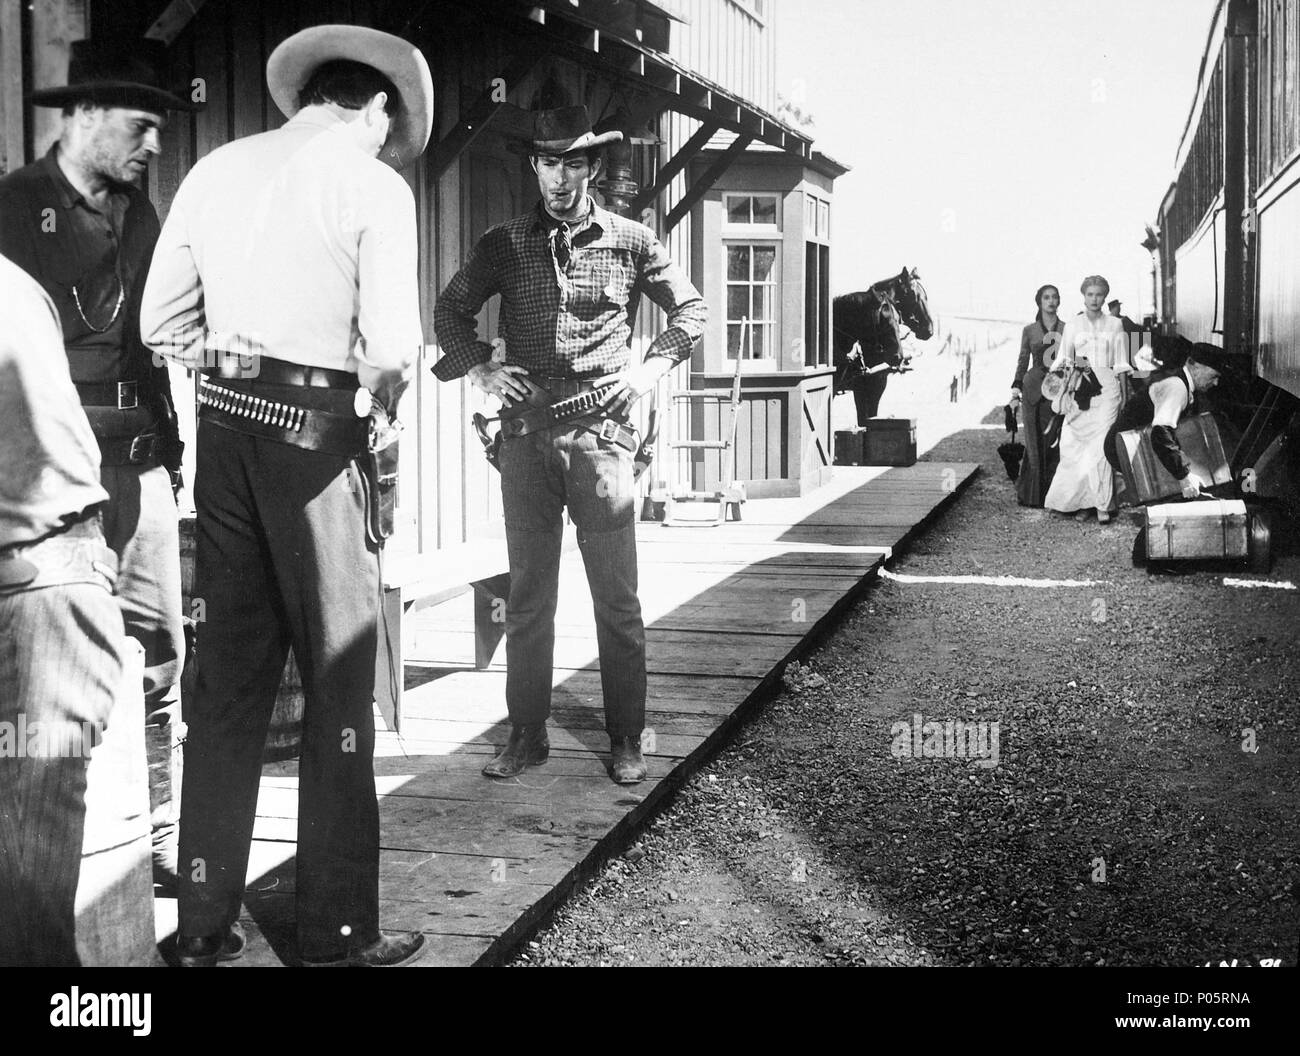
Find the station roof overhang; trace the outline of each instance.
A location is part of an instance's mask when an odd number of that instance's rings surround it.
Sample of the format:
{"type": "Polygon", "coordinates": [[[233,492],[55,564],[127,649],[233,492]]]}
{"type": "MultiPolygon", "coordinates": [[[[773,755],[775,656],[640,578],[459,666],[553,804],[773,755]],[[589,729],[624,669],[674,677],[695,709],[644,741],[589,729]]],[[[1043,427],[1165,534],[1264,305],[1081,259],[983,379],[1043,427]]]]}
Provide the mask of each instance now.
{"type": "MultiPolygon", "coordinates": [[[[599,71],[617,81],[628,83],[656,98],[663,107],[806,159],[812,156],[812,138],[762,109],[755,103],[691,71],[668,54],[583,15],[584,3],[574,6],[565,1],[536,4],[512,3],[505,6],[525,15],[539,41],[545,40],[555,54],[562,54],[599,71]]],[[[681,22],[681,17],[645,0],[635,0],[635,6],[681,22]]]]}
{"type": "MultiPolygon", "coordinates": [[[[656,114],[670,109],[702,123],[700,142],[692,141],[692,155],[719,131],[731,132],[746,143],[758,142],[807,160],[813,153],[811,137],[775,117],[754,103],[692,71],[665,52],[646,44],[647,39],[667,47],[666,21],[682,21],[680,16],[649,0],[577,0],[544,0],[535,3],[524,0],[434,0],[423,5],[407,25],[411,29],[431,16],[436,8],[453,17],[489,24],[504,37],[517,58],[503,74],[507,84],[516,82],[521,74],[549,57],[571,61],[642,97],[656,114]]],[[[443,171],[468,143],[467,135],[483,128],[497,112],[485,98],[462,112],[462,121],[433,150],[432,162],[435,173],[443,171]]]]}

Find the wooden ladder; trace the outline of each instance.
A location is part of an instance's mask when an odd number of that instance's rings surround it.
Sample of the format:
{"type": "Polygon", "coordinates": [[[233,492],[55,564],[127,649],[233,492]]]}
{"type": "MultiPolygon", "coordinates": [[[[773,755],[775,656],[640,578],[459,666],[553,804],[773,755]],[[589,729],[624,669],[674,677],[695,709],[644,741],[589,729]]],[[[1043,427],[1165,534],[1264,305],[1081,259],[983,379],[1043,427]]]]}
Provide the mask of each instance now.
{"type": "MultiPolygon", "coordinates": [[[[738,350],[729,403],[729,420],[723,436],[716,440],[694,440],[670,441],[668,447],[679,450],[716,450],[720,452],[721,486],[713,490],[691,490],[682,486],[673,486],[666,497],[664,526],[701,527],[718,527],[727,521],[729,511],[734,511],[734,520],[741,521],[741,506],[746,500],[745,484],[735,480],[736,441],[740,410],[742,365],[748,345],[752,338],[752,325],[747,317],[742,320],[741,345],[738,350]],[[710,518],[679,516],[678,504],[715,504],[717,514],[710,518]]],[[[692,400],[715,400],[719,398],[713,393],[689,391],[671,394],[673,408],[684,407],[688,409],[692,400]]],[[[674,469],[679,464],[674,458],[674,469]]]]}

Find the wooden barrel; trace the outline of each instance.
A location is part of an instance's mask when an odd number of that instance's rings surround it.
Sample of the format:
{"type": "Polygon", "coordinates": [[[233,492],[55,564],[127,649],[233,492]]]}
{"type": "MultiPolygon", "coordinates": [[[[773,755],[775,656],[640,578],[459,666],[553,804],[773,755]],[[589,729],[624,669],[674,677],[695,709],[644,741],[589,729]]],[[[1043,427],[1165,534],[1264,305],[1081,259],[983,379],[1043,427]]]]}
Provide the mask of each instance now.
{"type": "MultiPolygon", "coordinates": [[[[300,749],[304,699],[300,673],[291,652],[283,672],[264,748],[264,762],[296,757],[300,749]]],[[[183,611],[187,617],[198,613],[192,603],[192,590],[195,562],[195,521],[193,517],[182,517],[180,523],[180,547],[183,611]]],[[[192,686],[192,669],[182,676],[183,691],[187,696],[192,686]]],[[[193,659],[187,657],[187,670],[193,659]]]]}
{"type": "Polygon", "coordinates": [[[145,746],[143,685],[144,653],[141,644],[127,637],[122,685],[103,731],[103,740],[92,750],[87,771],[86,809],[82,859],[76,898],[76,944],[83,966],[150,966],[161,962],[156,949],[148,782],[145,746]]]}

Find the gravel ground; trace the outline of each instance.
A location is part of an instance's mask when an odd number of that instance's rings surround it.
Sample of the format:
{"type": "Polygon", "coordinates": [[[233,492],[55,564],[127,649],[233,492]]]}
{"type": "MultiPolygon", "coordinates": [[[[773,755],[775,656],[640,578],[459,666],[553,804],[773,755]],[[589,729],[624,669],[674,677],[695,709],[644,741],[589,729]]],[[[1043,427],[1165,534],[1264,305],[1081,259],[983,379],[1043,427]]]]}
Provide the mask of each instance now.
{"type": "MultiPolygon", "coordinates": [[[[1297,714],[1300,661],[1294,648],[1300,590],[1231,589],[1222,572],[1155,578],[1129,564],[1134,527],[1122,520],[1106,527],[1019,508],[993,449],[1005,434],[968,429],[940,443],[930,460],[982,462],[983,474],[892,569],[903,576],[1013,576],[1096,581],[1092,586],[1043,589],[882,579],[722,752],[690,780],[626,853],[608,863],[516,957],[515,965],[1193,965],[1226,960],[1296,959],[1300,743],[1297,714]],[[997,722],[997,766],[960,758],[897,757],[913,741],[892,728],[919,713],[924,721],[997,722]]],[[[1269,580],[1300,582],[1300,559],[1281,557],[1269,580]]]]}

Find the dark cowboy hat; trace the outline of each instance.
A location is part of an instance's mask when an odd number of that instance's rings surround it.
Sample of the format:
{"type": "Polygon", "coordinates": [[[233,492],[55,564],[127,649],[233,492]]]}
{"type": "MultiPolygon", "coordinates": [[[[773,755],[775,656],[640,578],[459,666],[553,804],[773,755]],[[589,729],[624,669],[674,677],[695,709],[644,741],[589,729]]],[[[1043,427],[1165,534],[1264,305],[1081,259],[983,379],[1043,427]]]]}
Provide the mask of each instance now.
{"type": "Polygon", "coordinates": [[[282,41],[272,52],[267,63],[267,84],[273,100],[286,117],[293,117],[299,110],[299,94],[317,67],[331,60],[351,60],[374,68],[390,80],[400,96],[401,108],[393,120],[389,136],[379,158],[397,170],[415,160],[424,150],[432,133],[434,94],[430,69],[420,49],[405,39],[374,29],[351,25],[318,25],[303,30],[282,41]]]}
{"type": "Polygon", "coordinates": [[[29,96],[34,105],[46,107],[63,107],[82,102],[105,106],[127,107],[157,112],[168,110],[194,110],[196,106],[165,88],[166,46],[162,41],[151,39],[104,39],[90,38],[71,42],[66,85],[39,89],[29,96]]]}
{"type": "Polygon", "coordinates": [[[523,145],[529,155],[554,155],[561,156],[574,152],[595,149],[609,143],[620,142],[623,138],[623,133],[615,129],[597,135],[593,130],[589,115],[585,105],[536,111],[533,116],[534,125],[531,142],[523,145]]]}

